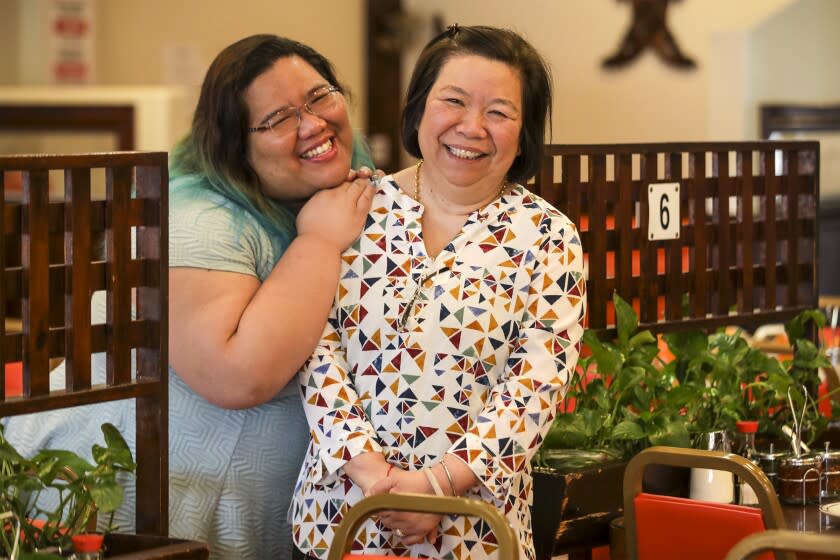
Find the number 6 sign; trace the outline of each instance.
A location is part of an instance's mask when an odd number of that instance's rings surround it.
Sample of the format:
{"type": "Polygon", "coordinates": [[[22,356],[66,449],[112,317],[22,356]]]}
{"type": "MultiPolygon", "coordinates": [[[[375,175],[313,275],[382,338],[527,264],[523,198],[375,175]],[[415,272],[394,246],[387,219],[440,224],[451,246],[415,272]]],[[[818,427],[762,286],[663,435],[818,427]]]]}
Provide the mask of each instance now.
{"type": "Polygon", "coordinates": [[[649,184],[648,193],[648,205],[649,209],[648,222],[648,240],[678,239],[680,230],[680,183],[660,183],[658,184],[649,184]]]}

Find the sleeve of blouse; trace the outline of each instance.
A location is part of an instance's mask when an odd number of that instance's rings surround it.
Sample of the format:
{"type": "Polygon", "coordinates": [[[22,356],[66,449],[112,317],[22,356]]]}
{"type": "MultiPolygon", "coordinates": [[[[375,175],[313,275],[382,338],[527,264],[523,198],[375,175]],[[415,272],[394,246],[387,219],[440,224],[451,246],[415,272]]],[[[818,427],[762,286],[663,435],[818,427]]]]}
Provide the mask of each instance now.
{"type": "Polygon", "coordinates": [[[315,472],[312,482],[323,484],[330,484],[344,464],[358,455],[369,452],[382,452],[375,430],[368,420],[367,415],[354,386],[341,342],[342,309],[338,305],[334,305],[320,342],[300,374],[300,383],[305,412],[310,429],[312,444],[315,454],[313,467],[315,472]]]}
{"type": "Polygon", "coordinates": [[[525,470],[551,425],[567,381],[578,360],[582,336],[586,301],[586,291],[582,249],[576,227],[560,214],[547,214],[542,225],[546,232],[531,264],[532,268],[523,318],[512,338],[512,346],[504,375],[498,384],[492,388],[487,402],[466,433],[450,450],[467,464],[486,488],[502,502],[508,496],[513,473],[525,470]]]}

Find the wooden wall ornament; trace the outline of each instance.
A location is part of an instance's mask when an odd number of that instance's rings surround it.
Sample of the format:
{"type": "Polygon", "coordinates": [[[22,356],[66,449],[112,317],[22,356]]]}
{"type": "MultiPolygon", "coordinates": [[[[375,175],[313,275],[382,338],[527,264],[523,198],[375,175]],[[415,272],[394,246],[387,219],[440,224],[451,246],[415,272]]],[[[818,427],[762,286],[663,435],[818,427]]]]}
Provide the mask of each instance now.
{"type": "Polygon", "coordinates": [[[697,64],[692,58],[683,53],[666,23],[666,13],[668,5],[671,0],[619,0],[618,1],[632,1],[632,21],[619,46],[615,53],[603,60],[602,67],[609,69],[615,69],[623,67],[635,60],[646,48],[652,48],[667,65],[681,69],[690,70],[696,68],[697,64]]]}

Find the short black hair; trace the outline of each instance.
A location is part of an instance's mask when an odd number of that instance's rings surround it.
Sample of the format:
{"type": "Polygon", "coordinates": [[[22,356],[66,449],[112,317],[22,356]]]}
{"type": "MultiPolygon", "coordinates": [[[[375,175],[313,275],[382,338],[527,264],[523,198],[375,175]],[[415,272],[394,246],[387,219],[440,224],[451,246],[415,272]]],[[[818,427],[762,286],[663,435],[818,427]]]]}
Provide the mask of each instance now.
{"type": "Polygon", "coordinates": [[[428,95],[437,79],[441,69],[450,58],[461,55],[476,55],[502,62],[520,71],[522,85],[522,128],[519,140],[519,152],[506,176],[508,181],[523,183],[535,174],[540,167],[547,121],[551,113],[552,96],[550,72],[546,63],[537,50],[518,34],[510,30],[485,26],[461,26],[454,24],[429,42],[421,52],[412,74],[401,119],[401,130],[403,146],[408,153],[417,158],[422,157],[418,139],[418,128],[424,112],[428,95]]]}

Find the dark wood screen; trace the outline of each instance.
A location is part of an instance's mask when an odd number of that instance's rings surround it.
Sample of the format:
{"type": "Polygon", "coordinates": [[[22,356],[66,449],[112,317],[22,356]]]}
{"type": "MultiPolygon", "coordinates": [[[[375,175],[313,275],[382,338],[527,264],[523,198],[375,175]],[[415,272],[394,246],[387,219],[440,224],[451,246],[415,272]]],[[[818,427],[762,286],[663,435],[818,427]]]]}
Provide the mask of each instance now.
{"type": "Polygon", "coordinates": [[[22,201],[4,200],[0,220],[5,242],[0,248],[0,267],[3,271],[2,294],[3,343],[0,352],[0,417],[121,399],[136,399],[137,533],[168,534],[167,276],[168,250],[167,153],[123,152],[64,156],[0,156],[0,190],[9,178],[22,181],[22,201]],[[4,363],[22,361],[23,396],[6,396],[4,363]],[[63,391],[49,391],[50,360],[66,360],[66,382],[63,391]],[[104,324],[91,324],[91,296],[98,290],[106,291],[107,319],[104,324]],[[106,384],[91,386],[91,354],[106,353],[106,384]],[[6,310],[20,308],[21,329],[8,329],[6,310]],[[49,182],[64,184],[63,199],[49,198],[49,182]],[[101,200],[91,196],[93,181],[103,181],[101,200]],[[136,352],[136,367],[132,371],[132,351],[136,352]]]}
{"type": "Polygon", "coordinates": [[[531,188],[569,216],[578,225],[588,262],[588,327],[605,333],[615,326],[611,300],[614,291],[636,306],[642,327],[661,332],[695,328],[707,329],[735,323],[751,329],[763,324],[783,322],[805,309],[818,308],[817,235],[819,148],[818,142],[724,142],[599,145],[547,145],[542,167],[531,188]],[[679,183],[680,237],[662,241],[648,241],[648,184],[679,183]]]}
{"type": "Polygon", "coordinates": [[[72,133],[95,132],[106,132],[116,134],[116,150],[126,151],[134,149],[134,110],[133,106],[89,105],[36,105],[0,104],[0,131],[23,132],[68,132],[72,133]]]}
{"type": "Polygon", "coordinates": [[[800,131],[815,132],[824,131],[835,132],[840,130],[840,105],[777,105],[761,105],[760,110],[760,125],[762,138],[769,138],[773,132],[783,132],[800,131]]]}

